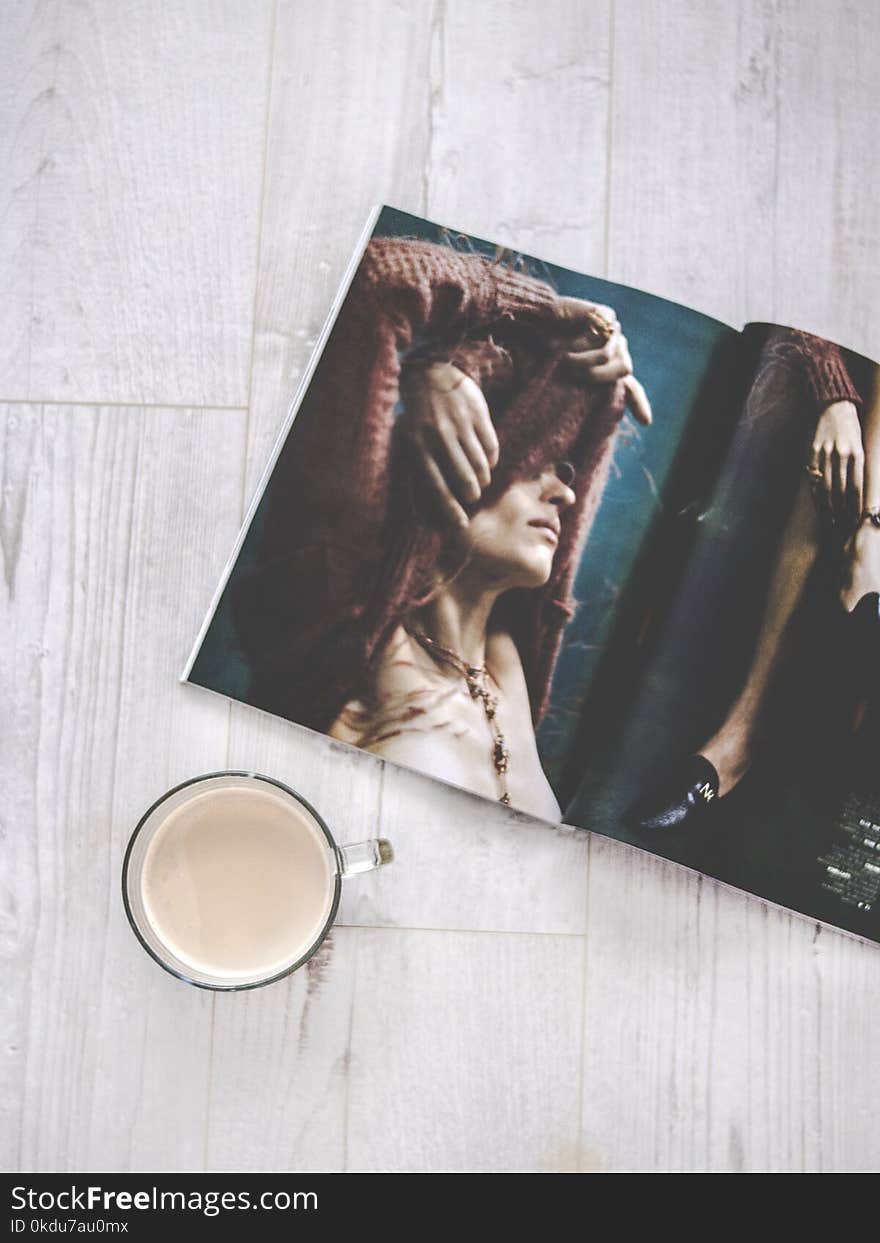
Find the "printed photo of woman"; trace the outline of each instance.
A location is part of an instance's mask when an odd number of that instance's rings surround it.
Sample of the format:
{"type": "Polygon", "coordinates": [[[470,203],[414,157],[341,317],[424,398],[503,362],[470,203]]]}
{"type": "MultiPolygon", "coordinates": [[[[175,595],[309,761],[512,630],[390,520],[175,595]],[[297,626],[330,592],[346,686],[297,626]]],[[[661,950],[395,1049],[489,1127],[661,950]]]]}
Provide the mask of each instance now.
{"type": "Polygon", "coordinates": [[[603,490],[618,422],[626,408],[644,426],[652,421],[649,401],[633,373],[627,342],[613,309],[567,296],[500,260],[417,239],[373,238],[363,256],[273,476],[251,562],[234,585],[235,624],[253,676],[248,701],[339,739],[548,820],[559,820],[561,811],[541,766],[534,730],[543,715],[563,629],[572,611],[572,579],[603,490]]]}
{"type": "MultiPolygon", "coordinates": [[[[789,512],[782,525],[753,654],[746,677],[718,727],[696,752],[673,767],[661,783],[635,804],[627,817],[633,828],[646,834],[691,825],[716,815],[720,804],[748,774],[760,745],[766,705],[784,662],[792,623],[820,554],[830,563],[830,577],[844,624],[836,629],[847,652],[825,648],[822,665],[831,668],[862,645],[867,655],[861,674],[866,693],[873,677],[876,690],[880,627],[880,405],[876,368],[861,380],[863,392],[854,383],[842,351],[832,343],[796,330],[774,329],[764,348],[744,413],[745,427],[781,427],[782,433],[773,450],[779,460],[774,490],[789,512]]],[[[822,712],[826,697],[818,695],[818,678],[815,712],[822,712]]]]}

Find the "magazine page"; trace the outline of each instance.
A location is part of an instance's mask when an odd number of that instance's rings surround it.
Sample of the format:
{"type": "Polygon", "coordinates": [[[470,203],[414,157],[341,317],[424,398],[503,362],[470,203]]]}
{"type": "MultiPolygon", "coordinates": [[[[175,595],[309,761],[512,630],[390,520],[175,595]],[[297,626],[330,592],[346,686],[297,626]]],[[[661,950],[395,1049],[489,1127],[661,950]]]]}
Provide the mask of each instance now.
{"type": "Polygon", "coordinates": [[[558,822],[562,779],[604,644],[615,631],[632,572],[693,490],[692,470],[704,480],[719,468],[730,427],[725,405],[742,336],[731,328],[661,298],[576,273],[387,208],[380,212],[297,410],[283,438],[184,678],[541,818],[558,822]]]}
{"type": "Polygon", "coordinates": [[[655,852],[773,901],[872,939],[880,939],[880,552],[880,418],[876,364],[819,338],[781,326],[754,324],[743,333],[743,356],[755,370],[717,482],[691,498],[698,511],[696,535],[667,607],[653,610],[648,596],[636,625],[637,644],[607,644],[591,698],[584,702],[576,747],[583,764],[568,774],[566,818],[655,852]]]}

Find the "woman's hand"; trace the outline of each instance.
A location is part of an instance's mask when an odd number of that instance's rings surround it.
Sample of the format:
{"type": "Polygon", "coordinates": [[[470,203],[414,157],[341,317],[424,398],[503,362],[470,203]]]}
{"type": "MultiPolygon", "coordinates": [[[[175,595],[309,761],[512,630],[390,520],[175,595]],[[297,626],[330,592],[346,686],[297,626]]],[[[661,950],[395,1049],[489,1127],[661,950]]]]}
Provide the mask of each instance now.
{"type": "MultiPolygon", "coordinates": [[[[476,503],[491,481],[491,473],[498,462],[499,446],[486,400],[478,384],[451,363],[444,361],[404,368],[400,386],[412,437],[437,498],[450,522],[464,528],[469,520],[464,505],[476,503]]],[[[613,309],[570,297],[558,298],[550,342],[563,348],[563,358],[585,387],[620,384],[624,392],[626,405],[640,424],[647,426],[652,420],[650,402],[634,374],[627,343],[613,309]]]]}
{"type": "Polygon", "coordinates": [[[466,374],[447,361],[405,369],[401,383],[401,390],[410,424],[410,432],[437,498],[450,521],[461,527],[467,527],[469,519],[462,505],[476,502],[491,481],[491,471],[498,464],[499,446],[486,400],[479,386],[466,374]]]}
{"type": "Polygon", "coordinates": [[[624,389],[626,404],[636,420],[646,427],[652,423],[651,407],[643,386],[635,377],[626,339],[613,309],[570,297],[560,297],[557,302],[551,340],[564,348],[564,357],[568,365],[586,386],[621,383],[624,389]]]}
{"type": "Polygon", "coordinates": [[[826,407],[820,416],[812,443],[810,470],[831,512],[838,518],[845,517],[852,506],[856,512],[861,512],[864,483],[864,470],[865,460],[861,429],[856,407],[850,401],[837,401],[826,407]]]}

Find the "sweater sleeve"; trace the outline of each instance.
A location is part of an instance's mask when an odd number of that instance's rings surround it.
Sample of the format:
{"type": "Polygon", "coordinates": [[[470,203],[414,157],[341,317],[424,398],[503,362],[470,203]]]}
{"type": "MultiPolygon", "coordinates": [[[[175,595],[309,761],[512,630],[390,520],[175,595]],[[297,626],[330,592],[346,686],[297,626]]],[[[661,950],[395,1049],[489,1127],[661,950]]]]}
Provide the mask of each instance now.
{"type": "Polygon", "coordinates": [[[863,403],[849,376],[840,348],[829,341],[798,330],[790,330],[791,343],[796,346],[808,393],[814,402],[817,415],[833,402],[844,401],[852,402],[859,409],[863,403]]]}
{"type": "Polygon", "coordinates": [[[459,253],[446,246],[398,239],[373,239],[367,247],[277,461],[259,512],[252,554],[237,589],[236,625],[252,674],[252,702],[310,726],[325,729],[357,682],[367,656],[359,619],[372,573],[383,559],[382,528],[388,500],[389,464],[399,391],[401,355],[416,339],[462,341],[469,332],[487,333],[506,319],[537,326],[550,317],[557,298],[550,286],[475,255],[459,253]]]}
{"type": "Polygon", "coordinates": [[[468,332],[486,332],[506,317],[535,324],[550,316],[557,297],[550,286],[480,257],[427,242],[380,238],[369,242],[279,457],[268,492],[262,542],[263,557],[287,557],[293,549],[315,548],[320,556],[332,544],[336,561],[370,560],[368,545],[381,525],[386,506],[392,436],[399,393],[401,354],[418,336],[427,341],[461,342],[468,332]]]}
{"type": "Polygon", "coordinates": [[[398,349],[407,349],[415,336],[430,333],[480,333],[508,319],[537,325],[550,320],[558,297],[549,285],[482,256],[462,253],[433,243],[400,239],[378,238],[369,242],[351,290],[354,297],[363,297],[393,324],[398,349]]]}
{"type": "Polygon", "coordinates": [[[557,298],[550,286],[473,254],[463,254],[448,247],[427,242],[380,238],[369,242],[297,418],[291,438],[304,475],[297,484],[314,513],[330,506],[345,519],[374,523],[380,519],[387,484],[390,443],[399,391],[401,356],[417,338],[459,342],[469,334],[489,331],[505,319],[536,325],[550,317],[557,298]],[[317,465],[333,461],[332,478],[317,465]]]}

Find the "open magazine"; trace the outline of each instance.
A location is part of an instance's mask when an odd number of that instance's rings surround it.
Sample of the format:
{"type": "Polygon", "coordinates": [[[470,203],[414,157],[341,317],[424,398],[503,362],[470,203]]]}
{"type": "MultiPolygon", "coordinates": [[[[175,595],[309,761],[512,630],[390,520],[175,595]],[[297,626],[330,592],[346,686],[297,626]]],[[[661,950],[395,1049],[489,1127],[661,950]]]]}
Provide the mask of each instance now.
{"type": "Polygon", "coordinates": [[[546,820],[560,820],[634,844],[830,924],[880,941],[880,396],[877,365],[834,344],[787,327],[757,322],[740,331],[658,297],[551,265],[384,206],[368,222],[182,678],[546,820]]]}

